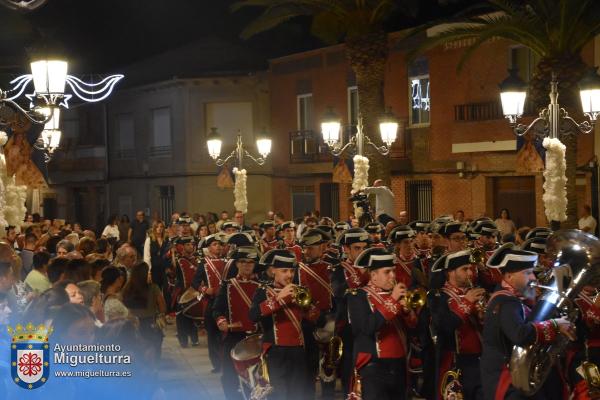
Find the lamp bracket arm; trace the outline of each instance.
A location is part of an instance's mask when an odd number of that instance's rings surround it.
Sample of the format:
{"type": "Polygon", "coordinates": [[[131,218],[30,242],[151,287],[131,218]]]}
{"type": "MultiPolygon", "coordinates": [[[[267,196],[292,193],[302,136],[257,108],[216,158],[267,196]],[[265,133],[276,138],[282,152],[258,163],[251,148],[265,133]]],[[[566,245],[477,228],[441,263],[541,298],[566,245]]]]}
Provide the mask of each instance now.
{"type": "Polygon", "coordinates": [[[390,147],[389,149],[385,144],[381,146],[378,146],[373,142],[372,141],[368,135],[364,135],[364,139],[365,139],[367,143],[377,150],[378,153],[384,156],[388,155],[390,151],[390,147]]]}
{"type": "Polygon", "coordinates": [[[261,166],[264,165],[265,161],[265,159],[261,157],[255,157],[251,155],[248,151],[244,149],[244,152],[245,156],[246,156],[261,166]]]}
{"type": "Polygon", "coordinates": [[[540,116],[535,119],[528,125],[521,124],[517,124],[516,119],[509,119],[510,122],[516,136],[521,137],[525,135],[532,129],[541,123],[547,123],[547,119],[540,112],[540,116]]]}
{"type": "MultiPolygon", "coordinates": [[[[579,133],[587,134],[591,133],[594,129],[594,121],[590,121],[586,120],[580,123],[576,121],[565,112],[563,119],[575,128],[576,128],[579,133]]],[[[568,129],[561,129],[561,134],[569,134],[578,133],[568,129]]]]}
{"type": "MultiPolygon", "coordinates": [[[[41,114],[30,111],[24,109],[15,102],[11,100],[5,99],[0,99],[0,108],[5,105],[7,105],[12,108],[24,115],[29,121],[35,124],[41,124],[39,125],[46,124],[52,118],[52,114],[45,116],[41,115],[41,114]],[[43,118],[36,118],[36,116],[40,116],[43,118]]],[[[6,124],[3,120],[3,124],[6,124]]]]}
{"type": "Polygon", "coordinates": [[[219,158],[215,160],[217,166],[221,167],[222,166],[232,158],[236,156],[236,151],[234,150],[224,159],[219,158]]]}
{"type": "Polygon", "coordinates": [[[342,147],[338,146],[340,145],[335,145],[331,147],[331,152],[335,157],[339,157],[342,154],[350,147],[355,145],[356,141],[356,137],[354,136],[342,147]]]}

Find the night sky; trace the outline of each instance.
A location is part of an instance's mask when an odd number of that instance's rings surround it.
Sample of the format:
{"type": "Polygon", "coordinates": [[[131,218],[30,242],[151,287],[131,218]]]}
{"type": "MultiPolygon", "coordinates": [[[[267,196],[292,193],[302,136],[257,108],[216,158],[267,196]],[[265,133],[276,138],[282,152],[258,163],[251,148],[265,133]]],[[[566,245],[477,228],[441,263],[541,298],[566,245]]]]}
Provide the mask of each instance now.
{"type": "MultiPolygon", "coordinates": [[[[322,46],[309,32],[310,20],[306,18],[295,19],[275,29],[246,41],[239,39],[241,29],[259,13],[259,9],[247,9],[234,13],[229,12],[229,7],[235,0],[49,0],[48,4],[33,12],[22,14],[0,7],[0,72],[4,77],[27,72],[27,49],[38,46],[42,43],[62,47],[70,62],[70,71],[81,74],[118,72],[120,68],[161,53],[199,41],[214,41],[226,47],[230,45],[233,51],[240,46],[253,53],[256,57],[244,57],[227,66],[218,66],[224,70],[266,69],[268,59],[322,46]]],[[[452,14],[472,1],[445,1],[452,5],[438,6],[438,0],[420,0],[421,10],[416,18],[395,17],[390,20],[388,30],[392,31],[440,16],[452,14]]]]}

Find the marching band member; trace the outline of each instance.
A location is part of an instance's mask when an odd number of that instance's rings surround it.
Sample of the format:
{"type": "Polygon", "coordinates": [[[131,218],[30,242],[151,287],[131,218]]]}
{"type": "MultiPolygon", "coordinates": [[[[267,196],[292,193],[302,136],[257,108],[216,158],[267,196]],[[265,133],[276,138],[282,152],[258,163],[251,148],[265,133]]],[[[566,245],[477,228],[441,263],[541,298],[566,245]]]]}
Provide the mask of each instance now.
{"type": "Polygon", "coordinates": [[[476,238],[473,243],[473,247],[474,251],[479,251],[484,262],[477,265],[478,273],[473,282],[477,281],[480,285],[490,291],[493,291],[494,287],[501,282],[502,277],[499,271],[495,269],[486,267],[485,264],[487,261],[498,247],[498,245],[496,237],[499,231],[496,225],[493,221],[486,219],[479,219],[473,226],[471,230],[472,233],[476,238]]]}
{"type": "MultiPolygon", "coordinates": [[[[483,333],[483,345],[481,361],[481,375],[485,400],[504,399],[523,399],[528,398],[512,386],[510,373],[507,367],[514,346],[525,346],[535,343],[552,343],[559,334],[567,336],[571,341],[575,339],[574,329],[570,322],[564,317],[537,322],[530,322],[527,318],[535,297],[535,289],[529,284],[536,281],[533,271],[538,257],[536,253],[516,249],[513,244],[507,243],[499,248],[488,261],[487,267],[499,269],[502,275],[502,280],[488,302],[485,315],[483,333]]],[[[562,398],[562,390],[551,385],[561,385],[558,376],[553,379],[548,379],[535,398],[562,398]]]]}
{"type": "Polygon", "coordinates": [[[221,231],[228,235],[235,234],[233,233],[241,232],[241,227],[237,222],[233,221],[225,221],[221,226],[221,231]]]}
{"type": "Polygon", "coordinates": [[[213,316],[213,307],[215,298],[218,293],[222,280],[228,278],[224,274],[226,262],[221,256],[221,253],[223,244],[217,234],[213,234],[204,238],[200,245],[204,252],[205,256],[193,280],[192,286],[202,293],[207,300],[207,305],[204,320],[207,336],[209,355],[213,368],[212,372],[216,372],[220,370],[221,364],[222,345],[219,331],[213,316]]]}
{"type": "Polygon", "coordinates": [[[295,255],[298,262],[302,261],[302,249],[296,241],[296,224],[292,221],[288,221],[281,224],[280,228],[283,234],[283,242],[281,243],[281,247],[288,250],[292,251],[295,255]]]}
{"type": "Polygon", "coordinates": [[[444,285],[436,294],[435,298],[430,305],[433,324],[437,333],[437,345],[440,352],[438,370],[438,388],[436,388],[436,398],[450,398],[448,391],[458,390],[461,385],[464,400],[483,399],[483,395],[481,383],[479,359],[481,355],[482,346],[480,337],[482,328],[483,316],[483,308],[480,302],[484,297],[485,289],[472,287],[474,275],[470,259],[471,253],[468,249],[452,253],[448,253],[437,260],[432,269],[432,273],[441,273],[445,275],[446,281],[444,285]],[[442,377],[452,370],[460,370],[460,385],[442,387],[442,377]]]}
{"type": "Polygon", "coordinates": [[[264,232],[260,241],[260,247],[262,252],[265,253],[270,250],[275,249],[279,247],[279,241],[276,235],[276,226],[274,221],[265,221],[260,224],[260,229],[264,232]]]}
{"type": "Polygon", "coordinates": [[[335,238],[338,240],[342,233],[351,228],[351,227],[347,222],[341,221],[339,222],[337,222],[334,227],[335,233],[335,238]]]}
{"type": "Polygon", "coordinates": [[[382,236],[385,232],[385,227],[381,224],[376,222],[372,222],[366,225],[365,225],[364,229],[369,233],[370,243],[370,247],[375,247],[386,248],[385,242],[382,242],[382,236]]]}
{"type": "Polygon", "coordinates": [[[319,315],[319,311],[314,305],[304,308],[298,303],[297,286],[291,283],[296,272],[297,264],[295,256],[291,251],[283,249],[273,249],[262,256],[260,263],[272,269],[274,278],[273,283],[268,285],[263,285],[257,289],[249,311],[250,320],[254,322],[260,322],[263,332],[263,345],[270,382],[273,388],[273,392],[269,399],[303,399],[306,386],[306,369],[302,367],[306,364],[306,354],[304,348],[305,341],[301,323],[305,319],[315,322],[319,315]]]}
{"type": "Polygon", "coordinates": [[[422,259],[425,259],[429,257],[431,253],[431,241],[427,233],[427,229],[430,224],[430,221],[421,220],[417,220],[410,223],[409,225],[414,232],[416,233],[414,246],[418,257],[422,259]]]}
{"type": "MultiPolygon", "coordinates": [[[[367,285],[352,291],[348,298],[348,308],[354,340],[354,355],[355,379],[360,379],[362,399],[366,400],[377,399],[404,399],[406,395],[406,359],[407,353],[406,330],[416,325],[416,314],[406,306],[406,286],[395,279],[394,255],[383,249],[373,248],[364,251],[355,261],[356,266],[367,269],[370,279],[367,285]]],[[[351,396],[358,396],[356,382],[351,396]]]]}
{"type": "Polygon", "coordinates": [[[413,286],[414,282],[414,278],[419,277],[419,284],[424,287],[427,287],[427,279],[425,273],[422,269],[421,263],[414,250],[414,244],[413,239],[416,233],[407,225],[399,225],[392,230],[388,237],[388,241],[394,246],[393,251],[396,257],[395,260],[396,269],[395,274],[397,282],[402,282],[407,288],[413,286]]]}
{"type": "Polygon", "coordinates": [[[546,249],[547,239],[543,237],[534,237],[525,241],[520,247],[523,250],[534,252],[538,254],[538,261],[534,270],[537,279],[543,284],[547,283],[547,281],[551,276],[553,264],[551,259],[546,254],[546,249]]]}
{"type": "Polygon", "coordinates": [[[256,332],[257,328],[256,324],[248,318],[252,299],[260,284],[255,279],[254,268],[258,258],[256,247],[246,246],[239,246],[233,252],[230,257],[236,263],[237,276],[229,280],[224,280],[214,303],[213,315],[219,330],[224,334],[223,347],[224,353],[221,380],[225,396],[228,400],[243,399],[238,390],[238,377],[229,354],[235,345],[249,334],[256,332]]]}
{"type": "MultiPolygon", "coordinates": [[[[174,300],[179,300],[181,296],[191,285],[198,268],[198,260],[195,254],[195,246],[193,236],[179,237],[176,244],[181,247],[182,251],[180,255],[176,256],[175,260],[175,293],[174,300]]],[[[188,339],[190,339],[192,346],[198,346],[198,331],[193,319],[189,318],[180,311],[176,315],[177,336],[180,344],[184,348],[188,346],[188,339]]]]}
{"type": "MultiPolygon", "coordinates": [[[[332,311],[333,305],[333,295],[330,278],[329,265],[321,259],[329,239],[327,234],[318,229],[309,229],[302,237],[300,243],[303,247],[304,259],[298,265],[298,269],[295,279],[295,283],[301,286],[307,287],[311,294],[313,303],[319,311],[321,316],[324,317],[332,311]]],[[[302,322],[305,341],[305,348],[307,356],[307,389],[306,398],[314,398],[315,380],[318,374],[320,354],[318,345],[314,336],[315,324],[306,320],[302,322]]],[[[333,397],[333,391],[334,387],[330,384],[326,385],[322,382],[323,391],[327,390],[330,397],[333,397]]]]}
{"type": "Polygon", "coordinates": [[[358,228],[350,228],[342,233],[339,237],[339,243],[342,247],[343,251],[342,259],[333,271],[331,277],[332,286],[335,299],[336,309],[336,328],[340,333],[343,343],[344,349],[341,362],[341,377],[342,385],[345,394],[350,388],[350,380],[353,370],[352,347],[353,343],[352,332],[348,318],[346,302],[347,293],[348,289],[355,289],[363,286],[367,284],[369,277],[365,269],[354,266],[354,262],[359,255],[368,247],[369,239],[368,233],[364,229],[358,228]]]}

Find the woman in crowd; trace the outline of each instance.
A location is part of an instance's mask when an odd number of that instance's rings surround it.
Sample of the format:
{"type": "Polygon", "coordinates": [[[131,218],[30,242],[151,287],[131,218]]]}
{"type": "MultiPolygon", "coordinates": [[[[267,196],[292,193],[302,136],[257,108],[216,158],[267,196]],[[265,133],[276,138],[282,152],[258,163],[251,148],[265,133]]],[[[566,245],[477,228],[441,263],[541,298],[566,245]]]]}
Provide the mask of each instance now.
{"type": "Polygon", "coordinates": [[[107,239],[112,243],[120,241],[120,232],[118,224],[118,218],[116,214],[112,214],[109,218],[101,236],[107,239]]]}
{"type": "Polygon", "coordinates": [[[165,281],[166,268],[168,267],[170,260],[166,257],[169,249],[169,243],[167,239],[164,222],[161,221],[157,221],[152,224],[152,227],[144,245],[144,262],[149,266],[152,282],[162,289],[165,281]]]}
{"type": "Polygon", "coordinates": [[[510,233],[516,233],[516,227],[513,221],[511,220],[509,210],[504,207],[500,212],[500,216],[495,221],[496,225],[500,232],[500,237],[510,233]]]}
{"type": "Polygon", "coordinates": [[[217,233],[217,231],[216,224],[214,222],[210,222],[207,226],[209,234],[210,235],[217,233]]]}
{"type": "Polygon", "coordinates": [[[199,240],[203,240],[205,237],[209,235],[209,233],[208,226],[203,224],[204,225],[199,225],[199,226],[196,232],[196,235],[199,240]]]}
{"type": "Polygon", "coordinates": [[[100,283],[94,280],[87,280],[78,283],[77,286],[78,286],[83,297],[83,304],[90,309],[90,311],[94,314],[96,326],[101,326],[104,320],[104,316],[102,303],[102,299],[100,289],[100,283]]]}
{"type": "Polygon", "coordinates": [[[139,320],[140,326],[140,333],[143,338],[153,345],[157,355],[160,355],[163,338],[163,320],[166,309],[166,305],[160,289],[155,283],[148,283],[147,279],[149,266],[144,262],[135,265],[131,270],[131,275],[122,292],[122,297],[124,305],[128,308],[131,314],[136,316],[139,320]]]}
{"type": "Polygon", "coordinates": [[[103,309],[106,322],[114,318],[123,318],[128,317],[129,311],[121,301],[120,292],[125,282],[125,278],[120,269],[113,266],[108,266],[102,272],[101,277],[101,290],[103,297],[103,309]]]}
{"type": "Polygon", "coordinates": [[[119,235],[119,240],[127,241],[129,232],[131,226],[130,220],[128,216],[129,215],[123,214],[120,219],[118,223],[119,235]]]}

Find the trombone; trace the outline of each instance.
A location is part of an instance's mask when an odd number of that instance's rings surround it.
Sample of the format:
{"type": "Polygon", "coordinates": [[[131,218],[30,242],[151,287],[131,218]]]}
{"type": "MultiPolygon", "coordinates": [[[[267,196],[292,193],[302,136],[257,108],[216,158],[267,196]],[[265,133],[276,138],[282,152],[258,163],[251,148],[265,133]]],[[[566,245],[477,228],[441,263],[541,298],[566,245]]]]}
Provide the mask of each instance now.
{"type": "MultiPolygon", "coordinates": [[[[422,287],[418,287],[415,289],[406,291],[406,296],[402,296],[406,298],[407,307],[413,310],[420,308],[426,305],[427,297],[427,293],[422,287]]],[[[394,278],[393,282],[393,287],[397,286],[397,282],[394,278]]]]}

